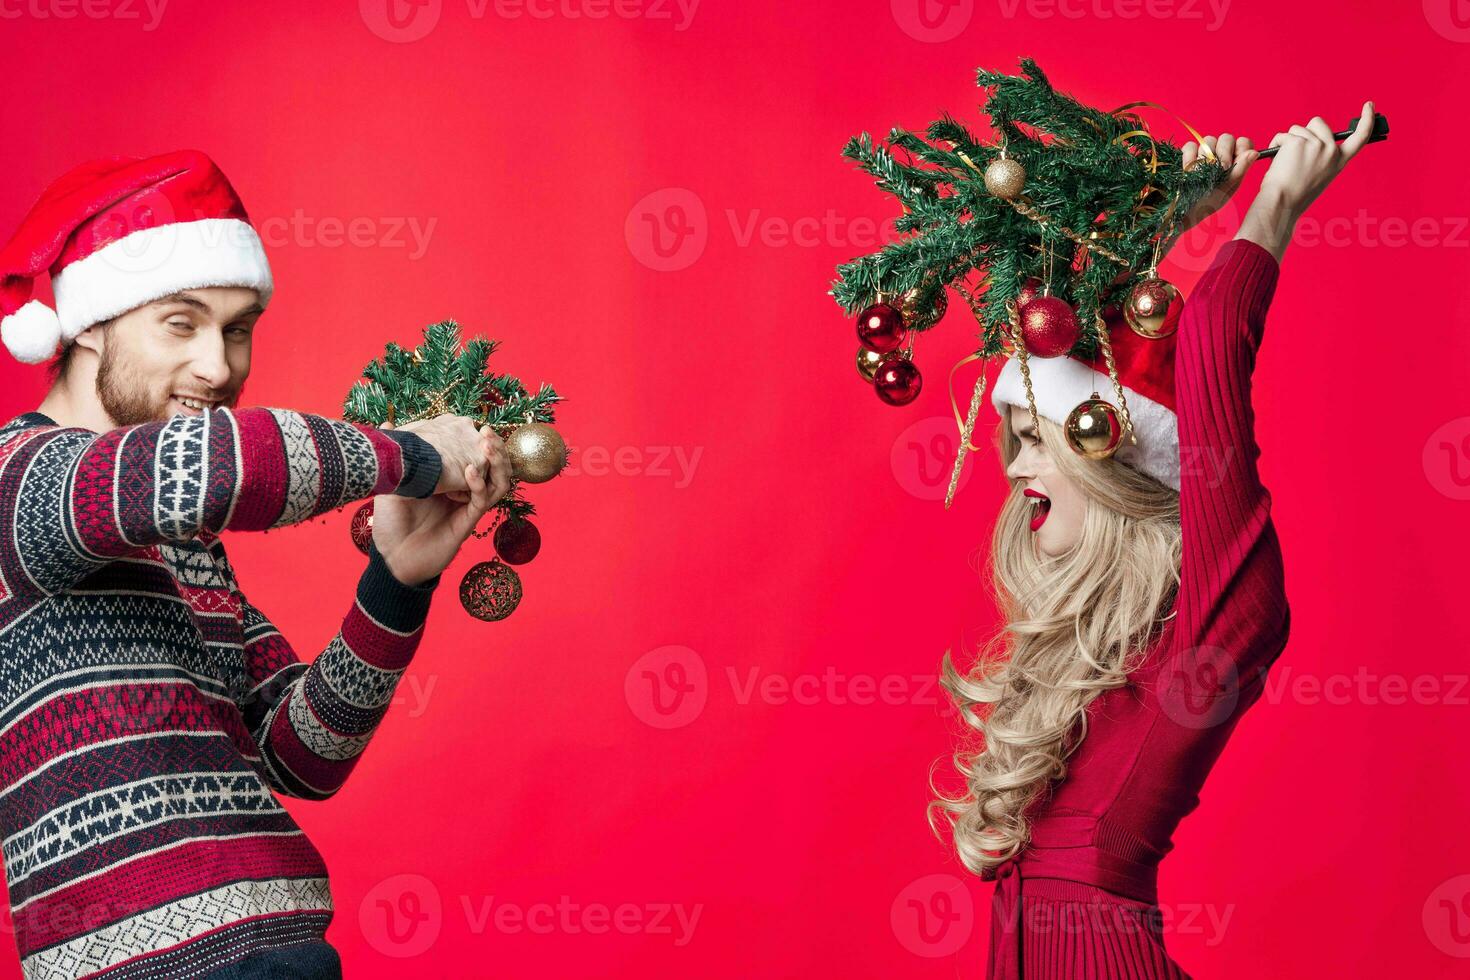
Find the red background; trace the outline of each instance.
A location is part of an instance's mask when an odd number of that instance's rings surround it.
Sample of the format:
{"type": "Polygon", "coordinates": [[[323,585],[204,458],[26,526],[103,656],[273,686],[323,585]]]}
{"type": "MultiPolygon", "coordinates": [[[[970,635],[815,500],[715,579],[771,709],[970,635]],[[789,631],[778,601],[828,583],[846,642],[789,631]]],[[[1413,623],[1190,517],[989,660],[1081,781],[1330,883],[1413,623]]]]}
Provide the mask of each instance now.
{"type": "MultiPolygon", "coordinates": [[[[204,148],[230,173],[257,222],[276,219],[269,247],[280,290],[258,334],[247,401],[334,415],[356,373],[383,345],[445,315],[506,341],[498,367],[566,392],[560,427],[577,450],[575,471],[536,492],[546,547],[525,572],[526,602],[503,624],[477,624],[457,607],[454,582],[489,546],[475,541],[446,576],[418,658],[362,766],[329,804],[289,804],[329,862],[338,912],[330,933],[352,976],[980,976],[991,888],[966,874],[924,824],[927,768],[948,752],[952,722],[928,682],[945,648],[970,649],[997,624],[975,568],[1005,488],[992,455],[981,455],[952,512],[930,500],[954,442],[943,380],[972,333],[959,306],[916,352],[928,386],[907,411],[883,407],[855,376],[852,328],[825,294],[834,264],[875,248],[869,221],[892,217],[894,204],[838,155],[850,134],[926,124],[942,107],[974,119],[973,69],[1036,56],[1058,85],[1100,105],[1156,99],[1204,130],[1267,137],[1318,112],[1339,127],[1371,96],[1394,122],[1391,142],[1368,148],[1310,213],[1318,232],[1289,251],[1256,377],[1263,471],[1274,496],[1295,623],[1276,689],[1242,724],[1161,872],[1171,951],[1196,976],[1460,976],[1470,964],[1470,845],[1464,836],[1467,621],[1463,604],[1470,435],[1464,96],[1469,44],[1462,0],[1366,5],[1238,0],[1217,13],[1197,0],[963,0],[917,20],[916,0],[790,3],[703,0],[686,25],[671,3],[600,7],[592,0],[485,9],[445,0],[434,30],[409,44],[384,39],[383,0],[324,4],[171,2],[156,23],[139,1],[0,0],[0,74],[7,100],[0,232],[7,235],[47,181],[94,155],[204,148]],[[653,726],[646,668],[671,681],[679,668],[639,659],[672,645],[693,688],[667,728],[653,726]],[[700,910],[691,937],[657,914],[660,904],[700,910]],[[693,229],[666,263],[648,235],[693,229]],[[433,227],[422,250],[395,219],[433,227]]],[[[342,513],[321,524],[228,541],[246,590],[309,658],[335,631],[361,564],[342,513]]],[[[3,358],[0,416],[33,408],[44,394],[43,372],[3,358]]],[[[1166,270],[1186,286],[1232,229],[1229,212],[1166,270]]]]}

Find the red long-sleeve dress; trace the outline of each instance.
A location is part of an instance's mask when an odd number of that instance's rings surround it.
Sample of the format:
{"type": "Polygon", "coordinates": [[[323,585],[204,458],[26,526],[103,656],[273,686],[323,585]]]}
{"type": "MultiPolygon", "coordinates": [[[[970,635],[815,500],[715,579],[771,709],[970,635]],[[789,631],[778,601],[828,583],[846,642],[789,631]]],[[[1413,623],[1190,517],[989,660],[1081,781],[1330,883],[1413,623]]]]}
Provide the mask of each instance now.
{"type": "Polygon", "coordinates": [[[1271,499],[1259,478],[1250,391],[1252,370],[1279,270],[1273,255],[1251,241],[1235,240],[1224,246],[1192,292],[1175,339],[1177,412],[1181,453],[1182,572],[1174,615],[1125,686],[1106,692],[1089,704],[1089,731],[1070,760],[1068,776],[1032,806],[1032,841],[1021,854],[997,868],[987,976],[993,980],[1187,977],[1164,949],[1156,870],[1179,823],[1198,803],[1198,793],[1241,715],[1260,697],[1267,671],[1285,646],[1290,624],[1280,548],[1270,513],[1271,499]]]}

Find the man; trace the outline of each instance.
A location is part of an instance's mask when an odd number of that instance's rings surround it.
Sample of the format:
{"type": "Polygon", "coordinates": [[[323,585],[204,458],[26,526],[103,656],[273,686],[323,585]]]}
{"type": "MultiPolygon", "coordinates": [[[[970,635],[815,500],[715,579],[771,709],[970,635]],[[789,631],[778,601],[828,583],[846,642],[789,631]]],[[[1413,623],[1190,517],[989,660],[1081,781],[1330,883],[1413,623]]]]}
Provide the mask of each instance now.
{"type": "Polygon", "coordinates": [[[0,335],[19,359],[37,364],[57,354],[54,383],[40,407],[0,427],[0,835],[18,948],[27,977],[338,977],[341,961],[323,938],[333,906],[323,859],[271,793],[322,800],[339,790],[374,732],[418,644],[437,579],[484,513],[508,490],[509,468],[498,438],[467,419],[445,415],[391,432],[279,409],[235,407],[250,369],[251,339],[274,288],[262,245],[231,185],[203,153],[184,151],[143,160],[111,159],[80,167],[49,187],[0,256],[0,335]],[[286,526],[375,494],[374,543],[340,631],[309,667],[238,587],[218,534],[286,526]],[[57,310],[30,299],[34,279],[50,271],[57,310]]]}

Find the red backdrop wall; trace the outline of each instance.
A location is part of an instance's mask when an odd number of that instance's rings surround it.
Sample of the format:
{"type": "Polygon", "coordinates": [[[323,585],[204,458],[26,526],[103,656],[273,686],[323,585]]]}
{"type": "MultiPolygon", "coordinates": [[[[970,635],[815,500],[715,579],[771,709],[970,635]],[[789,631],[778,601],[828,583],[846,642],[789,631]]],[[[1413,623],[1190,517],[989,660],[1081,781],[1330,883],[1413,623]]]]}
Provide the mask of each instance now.
{"type": "MultiPolygon", "coordinates": [[[[1294,609],[1294,632],[1266,698],[1241,725],[1161,874],[1171,950],[1196,976],[1451,976],[1470,967],[1470,845],[1464,837],[1468,622],[1462,610],[1470,492],[1470,364],[1464,88],[1470,41],[1463,0],[1386,5],[1215,0],[887,0],[801,3],[646,0],[446,0],[223,4],[191,0],[0,0],[0,76],[7,101],[0,231],[7,235],[46,182],[91,156],[201,147],[222,163],[265,232],[280,291],[258,335],[248,402],[333,414],[363,363],[442,316],[505,340],[500,367],[567,393],[560,424],[577,453],[569,475],[535,492],[546,542],[513,618],[485,626],[460,611],[452,583],[489,545],[473,542],[446,576],[419,655],[364,762],[337,799],[290,808],[327,857],[339,912],[329,932],[352,976],[978,977],[983,972],[990,887],[966,874],[924,824],[927,768],[947,753],[954,722],[931,680],[944,649],[972,649],[997,623],[976,571],[1004,486],[993,456],[977,458],[952,512],[938,503],[954,438],[943,379],[972,334],[961,310],[917,349],[928,387],[908,411],[881,406],[854,373],[852,328],[825,294],[834,264],[875,248],[892,203],[838,155],[850,134],[924,124],[943,108],[974,116],[973,69],[1036,56],[1060,86],[1101,105],[1153,98],[1205,129],[1267,137],[1318,112],[1341,125],[1370,97],[1393,119],[1392,141],[1369,148],[1316,206],[1286,261],[1257,374],[1256,404],[1294,609]]],[[[323,523],[227,542],[251,595],[309,657],[334,633],[361,564],[342,513],[323,523]]],[[[1233,228],[1231,211],[1183,245],[1166,274],[1187,285],[1233,228]]],[[[3,416],[37,405],[44,374],[3,359],[3,416]]]]}

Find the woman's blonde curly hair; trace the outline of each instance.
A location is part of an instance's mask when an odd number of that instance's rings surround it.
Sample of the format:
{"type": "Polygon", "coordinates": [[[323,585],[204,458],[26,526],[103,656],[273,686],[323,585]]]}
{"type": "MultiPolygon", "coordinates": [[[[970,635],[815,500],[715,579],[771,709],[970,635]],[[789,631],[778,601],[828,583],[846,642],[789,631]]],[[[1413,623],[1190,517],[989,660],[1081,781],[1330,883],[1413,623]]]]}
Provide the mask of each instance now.
{"type": "MultiPolygon", "coordinates": [[[[1028,807],[1067,773],[1067,759],[1086,735],[1087,707],[1102,692],[1120,687],[1165,620],[1178,590],[1182,546],[1178,492],[1113,459],[1095,462],[1078,456],[1067,446],[1060,426],[1038,417],[1041,441],[1059,469],[1082,490],[1088,502],[1078,545],[1064,557],[1046,557],[1037,553],[1029,526],[1031,506],[1015,482],[995,526],[988,565],[992,586],[1005,626],[985,645],[970,672],[961,675],[946,652],[940,676],[969,732],[952,760],[967,785],[953,798],[932,785],[931,825],[947,819],[960,860],[978,875],[1021,852],[1029,840],[1028,807]]],[[[1007,419],[996,427],[999,456],[1007,468],[1022,448],[1007,419]]]]}

